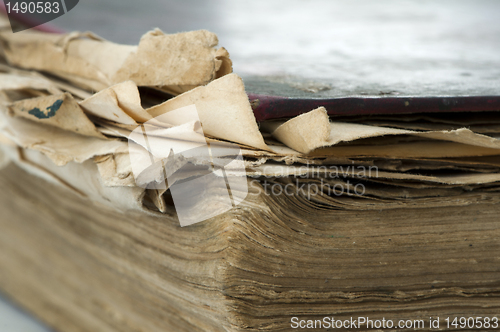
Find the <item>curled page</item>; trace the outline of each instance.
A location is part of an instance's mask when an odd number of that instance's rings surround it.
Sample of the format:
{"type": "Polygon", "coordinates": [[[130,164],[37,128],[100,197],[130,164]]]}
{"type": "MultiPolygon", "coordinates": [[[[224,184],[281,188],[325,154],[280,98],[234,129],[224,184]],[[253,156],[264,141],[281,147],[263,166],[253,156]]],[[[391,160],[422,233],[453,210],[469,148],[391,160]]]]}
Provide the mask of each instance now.
{"type": "Polygon", "coordinates": [[[132,52],[121,67],[112,78],[114,83],[132,79],[139,86],[192,86],[205,85],[217,77],[232,71],[227,51],[218,51],[214,48],[218,43],[217,36],[213,33],[203,30],[167,35],[157,29],[144,34],[136,51],[132,52]]]}
{"type": "Polygon", "coordinates": [[[104,41],[95,35],[88,33],[73,33],[60,35],[36,32],[13,33],[1,33],[0,38],[6,59],[12,65],[23,68],[44,71],[63,78],[79,86],[92,90],[101,90],[111,85],[110,74],[119,69],[119,67],[136,47],[120,45],[104,41]]]}
{"type": "Polygon", "coordinates": [[[192,105],[195,105],[200,118],[204,133],[214,137],[243,144],[252,147],[265,150],[269,150],[258,127],[246,93],[242,79],[235,74],[229,74],[215,80],[206,86],[200,87],[194,89],[147,110],[152,117],[157,117],[168,112],[192,105]]]}
{"type": "Polygon", "coordinates": [[[130,81],[125,81],[99,92],[80,102],[80,106],[88,113],[92,115],[100,118],[127,125],[137,125],[138,122],[146,122],[152,118],[142,107],[139,92],[134,82],[130,81]]]}
{"type": "MultiPolygon", "coordinates": [[[[362,124],[341,122],[330,122],[324,107],[320,107],[316,109],[285,122],[272,122],[261,125],[268,131],[271,132],[272,136],[285,144],[291,148],[304,154],[308,154],[317,149],[336,145],[343,142],[352,142],[361,139],[378,137],[392,135],[409,135],[429,139],[454,142],[463,144],[491,149],[500,149],[500,140],[492,137],[475,133],[468,129],[464,128],[447,131],[417,131],[366,125],[362,124]]],[[[385,148],[381,145],[378,150],[382,150],[385,148]]],[[[351,144],[347,149],[354,149],[351,144]]]]}
{"type": "Polygon", "coordinates": [[[272,133],[273,137],[295,150],[303,153],[307,153],[317,148],[325,145],[330,136],[330,130],[329,119],[325,107],[321,107],[306,113],[298,116],[284,123],[276,122],[270,122],[262,124],[263,128],[272,133]]]}
{"type": "Polygon", "coordinates": [[[217,35],[204,30],[168,35],[157,29],[144,35],[141,39],[139,46],[120,45],[102,39],[90,33],[74,33],[59,35],[38,32],[12,33],[0,33],[0,39],[5,57],[10,64],[23,68],[44,71],[63,78],[79,86],[96,91],[102,90],[114,84],[129,80],[133,81],[138,85],[145,86],[166,87],[173,86],[173,91],[182,92],[207,83],[232,71],[229,55],[224,49],[215,49],[218,42],[217,35]]]}

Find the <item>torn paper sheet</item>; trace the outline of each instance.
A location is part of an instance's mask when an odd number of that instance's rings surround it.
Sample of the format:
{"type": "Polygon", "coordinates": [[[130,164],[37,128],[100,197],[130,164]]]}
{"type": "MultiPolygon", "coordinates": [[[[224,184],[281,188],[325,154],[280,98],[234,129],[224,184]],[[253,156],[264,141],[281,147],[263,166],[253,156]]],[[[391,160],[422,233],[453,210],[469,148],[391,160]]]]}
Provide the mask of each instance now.
{"type": "MultiPolygon", "coordinates": [[[[215,144],[221,146],[225,145],[232,146],[238,145],[243,152],[244,150],[244,155],[253,156],[269,155],[273,156],[277,155],[273,152],[251,149],[247,149],[244,145],[240,145],[219,140],[202,134],[198,131],[202,128],[197,126],[200,125],[191,121],[177,126],[171,125],[163,121],[158,121],[156,117],[153,121],[149,121],[141,125],[143,131],[147,132],[148,137],[155,140],[159,140],[163,146],[168,146],[171,140],[185,140],[193,142],[205,142],[211,145],[215,144]],[[187,132],[182,132],[183,128],[188,128],[193,131],[189,134],[187,132]],[[161,139],[165,139],[165,141],[161,141],[161,139]]],[[[134,139],[134,135],[131,136],[132,132],[137,129],[139,125],[121,125],[117,123],[112,123],[105,121],[101,121],[97,120],[96,123],[100,126],[98,130],[103,134],[108,136],[135,140],[134,139]]],[[[291,149],[284,147],[287,152],[292,152],[292,154],[298,155],[299,153],[291,149]]]]}
{"type": "Polygon", "coordinates": [[[232,72],[229,55],[225,49],[218,50],[214,47],[218,44],[218,39],[215,34],[205,30],[201,30],[176,34],[167,35],[158,29],[145,34],[141,39],[138,49],[129,56],[113,78],[113,82],[118,82],[130,80],[141,86],[193,86],[204,85],[216,78],[232,72]]]}
{"type": "Polygon", "coordinates": [[[9,67],[4,65],[0,65],[0,102],[5,105],[25,99],[33,98],[50,95],[51,94],[59,94],[64,93],[58,87],[49,80],[46,79],[41,75],[35,72],[31,72],[18,70],[13,70],[9,67]]]}
{"type": "Polygon", "coordinates": [[[10,116],[14,116],[26,118],[42,125],[48,125],[53,126],[82,135],[105,138],[96,128],[94,124],[90,121],[78,104],[68,92],[63,94],[51,95],[43,97],[27,99],[16,102],[8,106],[8,112],[10,116]]]}
{"type": "Polygon", "coordinates": [[[127,56],[135,50],[135,46],[127,46],[106,42],[91,33],[73,33],[61,35],[37,32],[23,32],[15,34],[3,32],[0,37],[6,58],[11,65],[27,69],[32,69],[47,72],[65,79],[72,83],[90,90],[101,90],[111,85],[110,77],[106,73],[118,70],[117,66],[124,62],[127,56]]]}
{"type": "MultiPolygon", "coordinates": [[[[41,91],[45,90],[52,94],[59,94],[63,92],[69,92],[77,99],[84,99],[90,97],[92,94],[87,91],[76,87],[54,76],[45,76],[37,72],[25,70],[22,70],[0,63],[0,72],[11,76],[18,77],[13,79],[13,82],[18,82],[18,88],[15,90],[24,89],[37,90],[41,91]],[[23,83],[22,82],[26,83],[26,87],[21,87],[23,83]],[[28,81],[25,79],[33,80],[38,82],[28,81]],[[19,80],[23,79],[23,81],[19,80]]],[[[5,82],[7,89],[10,84],[11,77],[5,77],[5,81],[2,77],[2,82],[5,82]]],[[[16,99],[11,101],[13,102],[19,100],[16,99]]]]}
{"type": "Polygon", "coordinates": [[[152,119],[151,115],[142,108],[141,104],[141,100],[138,89],[135,83],[131,81],[125,81],[125,82],[117,84],[99,92],[84,100],[79,103],[82,108],[88,113],[92,115],[100,118],[127,125],[136,125],[140,123],[146,122],[152,119]]]}
{"type": "Polygon", "coordinates": [[[143,203],[144,189],[137,187],[109,187],[104,184],[94,162],[90,160],[82,163],[70,162],[63,166],[57,166],[46,156],[38,151],[1,146],[1,150],[8,155],[11,160],[27,172],[35,175],[64,188],[95,203],[105,205],[121,212],[133,210],[138,210],[150,214],[155,214],[155,212],[144,207],[143,203]]]}
{"type": "Polygon", "coordinates": [[[477,134],[465,128],[449,131],[439,131],[423,132],[365,125],[361,124],[340,122],[330,122],[326,111],[324,107],[320,107],[307,113],[294,118],[285,122],[271,122],[261,125],[267,130],[277,139],[294,149],[305,154],[309,153],[316,149],[335,145],[342,142],[351,142],[361,139],[392,135],[410,135],[430,139],[448,141],[492,149],[500,149],[500,140],[495,138],[483,135],[477,134]]]}
{"type": "Polygon", "coordinates": [[[103,181],[106,186],[136,186],[136,184],[132,171],[130,156],[128,152],[126,153],[120,153],[97,156],[93,159],[97,166],[103,181]]]}
{"type": "Polygon", "coordinates": [[[25,75],[27,76],[16,74],[0,74],[0,90],[21,90],[28,89],[39,90],[43,90],[51,94],[60,94],[63,92],[55,86],[52,82],[36,75],[25,75]]]}
{"type": "Polygon", "coordinates": [[[0,38],[7,61],[14,66],[48,72],[90,90],[100,91],[114,84],[129,80],[135,81],[136,85],[162,87],[174,86],[182,92],[197,86],[206,84],[212,80],[232,71],[228,53],[224,49],[218,50],[214,47],[219,43],[216,35],[204,30],[168,35],[157,29],[147,33],[142,37],[139,46],[120,45],[106,41],[90,33],[73,33],[60,35],[36,32],[10,33],[1,33],[0,38]]]}
{"type": "Polygon", "coordinates": [[[1,133],[21,147],[28,149],[34,149],[42,152],[48,156],[56,165],[64,165],[71,161],[81,163],[96,156],[118,153],[126,153],[128,149],[127,143],[119,140],[103,139],[95,137],[81,135],[52,126],[47,126],[19,117],[9,117],[0,111],[2,117],[0,123],[2,126],[1,133]]]}
{"type": "Polygon", "coordinates": [[[242,79],[235,74],[229,74],[212,82],[206,86],[200,87],[194,89],[147,110],[150,114],[154,117],[191,105],[195,105],[202,124],[204,133],[217,138],[239,143],[262,150],[269,150],[260,132],[258,127],[246,93],[242,79]]]}
{"type": "Polygon", "coordinates": [[[291,119],[283,123],[279,122],[268,122],[261,125],[263,129],[271,133],[273,137],[295,150],[306,154],[315,149],[326,145],[329,139],[331,130],[327,113],[324,107],[319,108],[291,119]]]}
{"type": "MultiPolygon", "coordinates": [[[[246,162],[250,165],[262,164],[270,160],[282,162],[289,164],[297,163],[312,164],[318,164],[338,162],[346,162],[351,160],[341,157],[335,157],[329,156],[327,157],[321,156],[317,158],[308,156],[306,157],[296,151],[284,146],[278,146],[268,145],[270,151],[264,150],[249,149],[242,145],[239,146],[242,156],[256,160],[247,160],[246,162]]],[[[131,133],[138,126],[132,126],[134,127],[113,125],[103,122],[98,122],[102,127],[99,128],[100,132],[108,136],[128,139],[131,133]]],[[[234,144],[229,143],[205,136],[204,139],[211,146],[216,145],[219,152],[227,152],[226,157],[234,156],[234,150],[230,149],[226,150],[221,146],[227,145],[234,148],[234,144]]],[[[154,126],[147,124],[142,125],[149,134],[156,139],[161,139],[162,127],[154,126]]],[[[158,144],[166,146],[171,142],[166,140],[158,144]]]]}
{"type": "Polygon", "coordinates": [[[158,184],[163,183],[167,177],[170,183],[171,175],[181,168],[185,167],[189,163],[204,166],[204,168],[211,167],[211,153],[204,135],[203,134],[199,121],[193,121],[169,128],[148,128],[140,126],[130,133],[128,137],[129,143],[129,152],[132,163],[132,169],[138,186],[150,188],[152,183],[155,189],[159,189],[158,184]]]}

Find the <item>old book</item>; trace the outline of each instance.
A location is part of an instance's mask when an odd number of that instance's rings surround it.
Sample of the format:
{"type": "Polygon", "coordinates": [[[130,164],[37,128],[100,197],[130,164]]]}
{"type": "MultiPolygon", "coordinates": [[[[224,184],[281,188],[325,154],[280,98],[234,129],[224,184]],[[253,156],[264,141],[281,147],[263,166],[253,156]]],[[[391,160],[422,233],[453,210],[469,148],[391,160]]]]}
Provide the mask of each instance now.
{"type": "MultiPolygon", "coordinates": [[[[304,100],[299,114],[286,109],[291,100],[278,104],[278,117],[265,107],[261,95],[252,97],[242,79],[232,71],[228,51],[217,46],[217,36],[207,31],[168,35],[156,30],[145,34],[138,46],[117,45],[90,34],[0,33],[2,64],[0,68],[1,176],[2,231],[0,235],[0,290],[59,331],[288,331],[298,328],[327,329],[461,329],[462,317],[470,330],[498,326],[499,293],[498,244],[500,229],[497,220],[500,173],[499,117],[496,109],[482,108],[472,115],[460,109],[443,112],[355,112],[342,116],[333,113],[327,99],[304,100]]],[[[462,96],[468,102],[477,101],[474,96],[462,96]]]]}
{"type": "Polygon", "coordinates": [[[441,317],[441,328],[447,327],[444,318],[468,316],[498,317],[499,194],[494,192],[469,193],[432,200],[411,200],[406,208],[376,206],[366,209],[344,209],[298,197],[281,198],[251,192],[243,203],[231,213],[189,227],[181,227],[172,211],[160,217],[137,212],[120,212],[94,203],[72,191],[51,184],[12,165],[2,171],[1,270],[1,290],[58,331],[290,331],[293,317],[303,320],[344,319],[367,317],[372,320],[422,320],[429,331],[429,317],[441,317]]]}

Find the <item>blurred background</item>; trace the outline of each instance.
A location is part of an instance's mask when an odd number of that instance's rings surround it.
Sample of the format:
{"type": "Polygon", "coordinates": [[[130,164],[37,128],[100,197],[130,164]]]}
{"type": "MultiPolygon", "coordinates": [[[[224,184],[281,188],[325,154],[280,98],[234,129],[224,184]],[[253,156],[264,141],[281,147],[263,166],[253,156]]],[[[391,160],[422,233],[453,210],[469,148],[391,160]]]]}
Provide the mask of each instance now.
{"type": "MultiPolygon", "coordinates": [[[[500,19],[500,1],[494,0],[317,0],[186,0],[182,1],[168,0],[81,0],[73,10],[50,23],[65,30],[90,30],[105,38],[118,43],[137,44],[144,33],[157,27],[167,33],[206,29],[216,33],[219,38],[219,44],[228,50],[233,61],[235,72],[244,77],[246,83],[252,75],[264,76],[273,81],[299,82],[305,79],[314,80],[318,86],[331,87],[325,96],[376,95],[389,91],[409,95],[460,94],[466,87],[477,86],[479,81],[496,81],[500,74],[500,19]]],[[[493,93],[488,84],[478,84],[484,95],[493,93]]],[[[476,90],[466,94],[478,94],[476,90]]]]}
{"type": "Polygon", "coordinates": [[[52,332],[47,327],[43,326],[43,324],[37,321],[35,318],[31,317],[6,299],[0,296],[0,331],[5,332],[52,332]]]}

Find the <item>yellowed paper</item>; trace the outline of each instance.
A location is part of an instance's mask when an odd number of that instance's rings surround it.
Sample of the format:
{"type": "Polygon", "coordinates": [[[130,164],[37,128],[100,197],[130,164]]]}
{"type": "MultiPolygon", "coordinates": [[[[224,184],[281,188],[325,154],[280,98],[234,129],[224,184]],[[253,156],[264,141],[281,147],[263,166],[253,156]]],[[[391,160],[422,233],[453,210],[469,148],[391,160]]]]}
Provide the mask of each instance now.
{"type": "Polygon", "coordinates": [[[330,135],[330,130],[329,119],[325,107],[321,107],[306,113],[298,116],[284,123],[276,122],[270,122],[262,125],[264,129],[272,133],[273,137],[295,150],[303,153],[307,153],[319,147],[324,146],[328,142],[330,135]]]}
{"type": "Polygon", "coordinates": [[[145,34],[141,39],[137,51],[133,51],[113,77],[112,81],[116,83],[127,80],[133,80],[137,85],[148,86],[167,86],[171,85],[178,86],[194,86],[207,84],[219,75],[226,74],[232,71],[228,53],[223,51],[218,51],[214,48],[218,43],[217,36],[209,31],[203,30],[168,35],[157,29],[145,34]]]}
{"type": "Polygon", "coordinates": [[[104,136],[97,130],[95,126],[84,113],[78,104],[69,93],[62,94],[23,100],[9,105],[9,115],[23,117],[35,122],[46,125],[50,125],[82,135],[104,138],[104,136]]]}
{"type": "Polygon", "coordinates": [[[92,115],[100,118],[127,125],[136,125],[147,121],[151,119],[151,115],[144,110],[141,105],[141,101],[138,89],[134,82],[127,81],[110,87],[95,94],[79,103],[82,108],[88,113],[92,115]]]}
{"type": "Polygon", "coordinates": [[[97,156],[115,153],[124,153],[128,151],[127,143],[118,140],[102,139],[91,136],[84,136],[52,126],[45,126],[21,117],[8,117],[0,112],[2,118],[0,122],[2,126],[1,133],[14,142],[20,147],[27,149],[33,149],[38,150],[44,153],[58,165],[64,165],[71,161],[80,163],[97,156]]]}
{"type": "Polygon", "coordinates": [[[10,159],[23,169],[50,182],[65,188],[70,191],[79,195],[87,198],[95,204],[100,204],[108,206],[121,212],[132,210],[139,210],[151,214],[155,213],[143,206],[144,189],[137,187],[111,187],[104,185],[96,166],[93,161],[89,160],[82,163],[71,162],[63,166],[57,166],[46,156],[38,151],[32,150],[26,150],[21,154],[14,148],[2,146],[1,149],[9,155],[10,159]]]}
{"type": "Polygon", "coordinates": [[[252,147],[265,150],[269,149],[265,143],[258,127],[246,93],[242,79],[235,74],[229,74],[218,79],[203,87],[199,87],[185,93],[147,110],[153,118],[174,110],[191,105],[195,105],[202,124],[204,133],[214,137],[243,144],[252,147]]]}
{"type": "Polygon", "coordinates": [[[48,80],[33,75],[27,76],[23,76],[16,74],[0,74],[0,90],[21,90],[25,89],[44,90],[51,94],[59,94],[63,92],[56,87],[53,83],[48,80]]]}
{"type": "Polygon", "coordinates": [[[325,109],[321,107],[304,114],[296,117],[283,123],[277,122],[272,122],[268,124],[263,124],[263,127],[270,131],[274,137],[294,149],[305,154],[311,153],[313,150],[324,147],[333,146],[342,142],[352,142],[361,139],[392,135],[408,135],[437,140],[448,141],[485,148],[494,149],[500,149],[500,140],[495,138],[475,133],[465,128],[448,131],[435,131],[423,132],[365,125],[361,124],[341,122],[330,122],[325,109]]]}
{"type": "Polygon", "coordinates": [[[120,45],[106,41],[90,33],[72,33],[60,35],[36,32],[8,33],[1,33],[0,38],[6,58],[10,64],[18,67],[48,72],[90,90],[99,91],[118,83],[129,80],[134,81],[137,85],[163,87],[174,86],[180,92],[188,90],[196,86],[203,85],[218,77],[231,72],[231,64],[227,51],[215,48],[218,42],[216,35],[204,30],[168,35],[157,29],[147,33],[142,37],[139,46],[120,45]]]}

